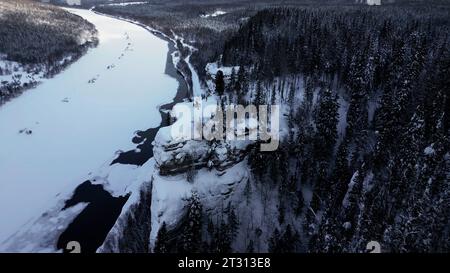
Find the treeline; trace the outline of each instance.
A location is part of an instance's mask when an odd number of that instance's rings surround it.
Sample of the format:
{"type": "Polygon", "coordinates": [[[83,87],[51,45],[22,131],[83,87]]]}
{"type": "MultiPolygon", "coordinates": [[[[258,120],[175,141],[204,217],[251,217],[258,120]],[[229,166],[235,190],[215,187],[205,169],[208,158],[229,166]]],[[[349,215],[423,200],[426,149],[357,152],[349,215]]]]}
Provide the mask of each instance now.
{"type": "Polygon", "coordinates": [[[357,62],[364,64],[369,63],[368,58],[373,58],[371,66],[375,69],[371,83],[375,88],[380,85],[381,77],[395,66],[393,62],[396,52],[407,43],[415,43],[419,46],[426,46],[435,43],[432,50],[438,50],[448,45],[448,39],[450,15],[448,9],[442,10],[431,9],[423,7],[419,9],[367,8],[369,9],[345,7],[341,9],[335,8],[314,8],[300,9],[284,8],[261,11],[249,20],[232,39],[225,43],[225,49],[223,53],[223,64],[241,64],[254,66],[258,75],[269,78],[290,73],[302,73],[307,74],[322,73],[330,75],[338,74],[340,79],[346,84],[351,64],[357,62]]]}
{"type": "MultiPolygon", "coordinates": [[[[281,196],[279,223],[290,234],[299,233],[307,252],[363,252],[369,240],[380,241],[384,251],[405,252],[448,252],[450,248],[450,171],[449,90],[450,82],[449,9],[438,9],[422,6],[411,9],[406,7],[384,8],[280,8],[261,11],[249,20],[225,45],[222,61],[226,65],[240,65],[245,72],[240,82],[227,90],[257,104],[280,103],[289,107],[288,123],[291,130],[277,152],[267,153],[255,149],[249,156],[249,163],[257,183],[273,183],[279,187],[281,196]],[[286,207],[296,212],[295,219],[288,220],[302,223],[302,229],[293,231],[284,215],[286,207]],[[312,188],[312,199],[304,201],[301,190],[312,188]],[[299,92],[303,93],[301,103],[295,103],[299,92]],[[289,84],[276,84],[291,79],[289,84]],[[302,89],[297,89],[300,80],[302,89]]],[[[275,229],[270,250],[278,251],[277,242],[286,231],[275,229]]]]}
{"type": "MultiPolygon", "coordinates": [[[[254,9],[248,7],[244,0],[234,0],[230,1],[216,0],[211,1],[191,0],[187,1],[183,0],[168,1],[162,0],[149,0],[147,4],[139,5],[117,6],[97,6],[95,9],[99,12],[127,17],[137,20],[174,38],[173,34],[184,38],[185,42],[195,47],[199,51],[193,52],[191,61],[196,67],[201,68],[216,58],[223,49],[222,47],[226,37],[238,29],[241,22],[241,18],[250,16],[255,13],[254,9]],[[221,10],[227,12],[227,14],[216,17],[203,18],[199,15],[212,13],[217,10],[221,10]]],[[[204,77],[204,69],[198,69],[197,72],[200,73],[200,77],[204,77]]]]}

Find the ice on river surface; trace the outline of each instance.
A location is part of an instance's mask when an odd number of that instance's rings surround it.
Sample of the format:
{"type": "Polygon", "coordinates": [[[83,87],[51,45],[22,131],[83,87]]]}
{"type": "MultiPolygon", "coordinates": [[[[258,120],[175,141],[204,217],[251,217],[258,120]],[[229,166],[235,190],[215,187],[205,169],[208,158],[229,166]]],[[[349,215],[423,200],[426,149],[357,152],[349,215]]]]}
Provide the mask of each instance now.
{"type": "Polygon", "coordinates": [[[91,11],[70,9],[70,11],[83,17],[95,25],[99,33],[99,45],[58,75],[0,107],[0,218],[2,223],[0,227],[0,243],[10,236],[25,223],[53,206],[57,195],[70,193],[90,172],[109,164],[114,157],[117,150],[127,150],[135,148],[131,141],[135,131],[158,126],[161,120],[158,110],[158,105],[172,100],[177,90],[178,84],[176,80],[164,74],[168,50],[168,44],[142,28],[133,24],[97,14],[91,11]]]}

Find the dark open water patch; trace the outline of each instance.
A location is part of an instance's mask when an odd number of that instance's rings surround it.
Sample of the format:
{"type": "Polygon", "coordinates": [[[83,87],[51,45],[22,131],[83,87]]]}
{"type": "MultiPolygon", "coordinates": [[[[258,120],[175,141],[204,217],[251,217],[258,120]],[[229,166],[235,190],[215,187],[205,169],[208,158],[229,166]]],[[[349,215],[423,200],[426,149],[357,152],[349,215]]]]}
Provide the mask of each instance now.
{"type": "Polygon", "coordinates": [[[117,158],[112,161],[111,165],[118,163],[121,164],[130,164],[134,165],[141,166],[147,162],[153,155],[153,145],[151,144],[157,133],[159,129],[159,127],[155,128],[152,128],[145,131],[138,131],[133,139],[133,144],[139,144],[137,147],[138,151],[132,150],[120,153],[117,158]]]}
{"type": "Polygon", "coordinates": [[[57,248],[66,252],[67,243],[71,241],[76,241],[80,243],[82,253],[94,253],[103,243],[107,235],[115,223],[121,212],[122,208],[128,199],[129,195],[117,197],[113,197],[110,193],[105,190],[102,185],[93,185],[90,181],[86,181],[77,187],[71,199],[67,200],[63,209],[64,210],[82,202],[89,203],[85,209],[80,213],[60,236],[57,243],[57,248]]]}

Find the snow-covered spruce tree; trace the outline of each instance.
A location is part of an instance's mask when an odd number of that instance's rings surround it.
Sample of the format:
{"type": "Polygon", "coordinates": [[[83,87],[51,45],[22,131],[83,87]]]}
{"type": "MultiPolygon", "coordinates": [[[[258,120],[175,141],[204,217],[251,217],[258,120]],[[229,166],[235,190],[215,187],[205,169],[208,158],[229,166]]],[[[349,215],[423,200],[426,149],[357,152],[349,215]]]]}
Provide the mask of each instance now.
{"type": "Polygon", "coordinates": [[[202,226],[202,206],[197,192],[193,191],[191,197],[187,200],[187,204],[186,206],[187,210],[186,219],[184,225],[183,231],[181,235],[181,241],[179,247],[179,251],[185,253],[196,253],[201,252],[202,240],[202,232],[201,234],[202,226]]]}
{"type": "Polygon", "coordinates": [[[310,241],[309,249],[311,252],[324,253],[331,253],[342,252],[342,245],[340,244],[341,240],[341,235],[343,227],[339,223],[336,211],[336,208],[330,208],[323,213],[323,222],[320,227],[317,233],[310,241]]]}
{"type": "Polygon", "coordinates": [[[366,175],[366,170],[362,165],[358,170],[353,176],[350,182],[348,190],[344,199],[342,203],[342,209],[340,214],[340,218],[344,227],[343,238],[350,241],[352,236],[355,231],[357,223],[356,222],[361,208],[360,203],[361,194],[363,186],[363,182],[366,175]]]}
{"type": "Polygon", "coordinates": [[[339,116],[338,111],[339,106],[337,100],[337,96],[333,94],[331,90],[325,88],[321,94],[319,105],[316,114],[315,123],[316,121],[316,130],[314,148],[315,146],[315,157],[317,160],[321,160],[325,161],[329,159],[333,152],[333,148],[336,142],[337,138],[337,124],[339,116]]]}
{"type": "Polygon", "coordinates": [[[311,206],[315,211],[320,208],[320,204],[324,199],[330,188],[330,183],[327,177],[330,159],[333,154],[334,148],[337,138],[338,109],[337,96],[328,89],[324,89],[322,93],[317,111],[315,120],[316,124],[316,133],[314,137],[314,156],[316,163],[314,167],[317,174],[314,186],[314,193],[311,206]]]}
{"type": "Polygon", "coordinates": [[[264,175],[266,174],[267,170],[268,161],[267,158],[267,154],[263,153],[261,153],[256,144],[251,150],[248,157],[250,168],[254,176],[261,182],[264,175]]]}
{"type": "Polygon", "coordinates": [[[234,90],[236,91],[237,95],[237,99],[239,104],[246,104],[245,100],[245,96],[248,90],[248,77],[247,72],[244,65],[241,65],[238,72],[234,90]]]}
{"type": "Polygon", "coordinates": [[[279,230],[277,229],[279,228],[275,228],[269,240],[269,252],[272,253],[279,253],[280,251],[280,246],[281,235],[279,230]]]}
{"type": "Polygon", "coordinates": [[[139,202],[131,207],[127,214],[126,221],[123,228],[123,233],[118,242],[118,250],[122,253],[146,253],[150,252],[149,246],[150,242],[151,220],[150,222],[151,216],[150,204],[151,206],[152,183],[145,183],[140,191],[140,198],[139,202]]]}
{"type": "MultiPolygon", "coordinates": [[[[265,104],[265,93],[263,89],[261,81],[258,81],[256,84],[256,88],[254,97],[253,104],[257,106],[265,104]]],[[[259,108],[258,109],[259,111],[259,108]]]]}
{"type": "Polygon", "coordinates": [[[250,240],[248,244],[246,249],[246,253],[253,253],[255,252],[254,245],[254,241],[252,240],[250,240]]]}
{"type": "Polygon", "coordinates": [[[269,253],[292,253],[297,251],[297,245],[299,241],[299,236],[298,232],[293,229],[291,225],[287,225],[283,234],[282,235],[276,227],[269,241],[269,253]]]}
{"type": "Polygon", "coordinates": [[[232,94],[236,91],[236,87],[237,77],[235,68],[233,67],[231,71],[230,78],[226,87],[227,91],[228,92],[232,94]]]}
{"type": "Polygon", "coordinates": [[[352,173],[349,166],[348,157],[348,145],[347,138],[344,138],[337,150],[337,153],[335,161],[335,165],[330,179],[330,183],[332,183],[330,195],[330,202],[329,207],[334,208],[340,205],[348,188],[348,183],[350,180],[352,173]]]}
{"type": "Polygon", "coordinates": [[[209,252],[214,253],[230,253],[232,250],[231,246],[233,238],[232,237],[230,225],[226,223],[224,219],[222,218],[219,224],[217,224],[214,228],[209,231],[212,236],[210,241],[209,248],[209,252]]]}
{"type": "Polygon", "coordinates": [[[230,202],[227,209],[228,213],[228,219],[229,231],[232,239],[234,239],[236,238],[239,227],[239,220],[237,214],[236,216],[236,211],[234,207],[233,207],[230,202]]]}

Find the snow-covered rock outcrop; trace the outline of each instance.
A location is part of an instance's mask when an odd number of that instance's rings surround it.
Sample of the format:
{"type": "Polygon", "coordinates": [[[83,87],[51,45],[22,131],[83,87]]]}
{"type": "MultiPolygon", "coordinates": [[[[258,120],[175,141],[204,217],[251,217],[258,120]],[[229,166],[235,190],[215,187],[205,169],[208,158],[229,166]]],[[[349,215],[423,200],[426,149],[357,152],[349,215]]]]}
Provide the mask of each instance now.
{"type": "Polygon", "coordinates": [[[164,132],[166,130],[160,130],[154,142],[154,157],[161,174],[164,175],[182,173],[192,168],[196,169],[206,167],[222,171],[239,162],[245,157],[247,148],[250,142],[240,145],[236,145],[239,143],[217,142],[210,142],[202,140],[171,141],[164,132]]]}
{"type": "MultiPolygon", "coordinates": [[[[158,132],[153,142],[153,150],[156,163],[162,175],[175,174],[183,172],[193,168],[198,169],[203,167],[214,168],[221,171],[239,162],[245,157],[247,148],[254,142],[250,140],[206,140],[201,136],[205,133],[204,126],[217,114],[215,111],[216,103],[212,98],[208,101],[198,101],[181,103],[176,105],[171,113],[172,118],[179,118],[170,126],[161,128],[158,132]],[[177,108],[184,107],[194,114],[191,116],[189,115],[177,116],[177,108]],[[200,123],[194,123],[195,115],[195,108],[203,114],[199,119],[200,123]],[[191,130],[180,132],[175,128],[183,128],[191,126],[191,130]]],[[[241,122],[237,121],[236,132],[231,133],[238,139],[245,138],[252,126],[257,126],[252,122],[241,122]]],[[[224,130],[224,138],[230,139],[230,135],[225,136],[224,130]]]]}

